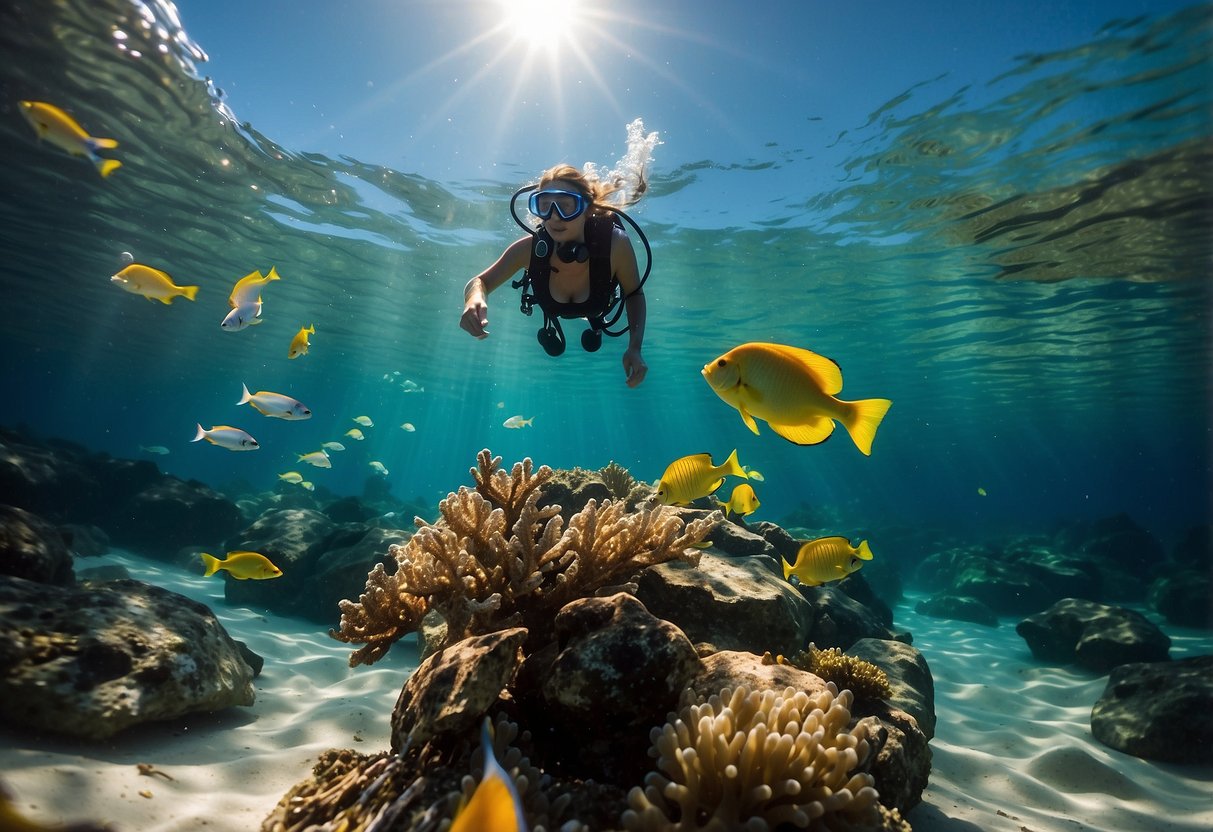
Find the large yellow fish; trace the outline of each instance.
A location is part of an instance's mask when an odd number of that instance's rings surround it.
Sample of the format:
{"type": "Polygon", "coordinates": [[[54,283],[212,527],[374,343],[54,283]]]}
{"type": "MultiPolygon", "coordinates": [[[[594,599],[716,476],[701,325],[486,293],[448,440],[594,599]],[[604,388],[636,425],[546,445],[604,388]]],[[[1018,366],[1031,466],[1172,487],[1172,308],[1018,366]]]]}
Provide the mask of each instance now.
{"type": "MultiPolygon", "coordinates": [[[[757,510],[761,505],[750,483],[739,483],[732,491],[728,503],[724,506],[728,514],[733,514],[745,517],[757,510]]],[[[752,476],[753,472],[749,472],[752,476]]]]}
{"type": "Polygon", "coordinates": [[[261,289],[270,282],[280,280],[281,277],[272,266],[268,275],[263,275],[258,269],[237,281],[229,297],[229,306],[234,309],[242,305],[261,303],[261,289]]]}
{"type": "Polygon", "coordinates": [[[866,540],[853,548],[845,537],[830,536],[806,542],[800,547],[794,564],[790,565],[781,558],[785,579],[789,579],[794,575],[803,585],[816,586],[844,578],[861,568],[863,562],[874,558],[866,540]]]}
{"type": "Polygon", "coordinates": [[[194,302],[199,286],[177,286],[166,272],[145,265],[132,263],[110,277],[111,281],[130,293],[137,294],[151,300],[157,300],[166,305],[171,304],[176,297],[183,297],[194,302]]]}
{"type": "Polygon", "coordinates": [[[262,554],[248,551],[232,551],[222,561],[207,553],[200,553],[201,558],[206,567],[205,577],[209,577],[221,570],[226,570],[235,578],[241,580],[265,580],[282,576],[283,572],[262,554]]]}
{"type": "Polygon", "coordinates": [[[659,501],[667,505],[686,505],[717,490],[723,484],[726,474],[747,479],[747,475],[738,462],[735,449],[722,465],[713,465],[710,454],[704,453],[690,455],[677,459],[669,465],[656,485],[656,495],[659,501]]]}
{"type": "Polygon", "coordinates": [[[449,828],[449,832],[525,832],[527,828],[519,795],[512,777],[499,764],[494,753],[489,725],[490,720],[486,718],[482,728],[481,740],[484,757],[484,775],[467,804],[457,811],[454,821],[449,828]]]}
{"type": "Polygon", "coordinates": [[[302,327],[292,340],[288,352],[288,357],[292,359],[308,354],[310,346],[309,335],[315,333],[314,325],[307,327],[302,327]]]}
{"type": "Polygon", "coordinates": [[[39,138],[73,155],[89,158],[104,179],[121,166],[121,161],[101,158],[96,151],[100,149],[113,149],[119,145],[114,139],[92,137],[69,115],[61,109],[49,103],[30,101],[19,101],[20,112],[32,126],[39,138]]]}
{"type": "Polygon", "coordinates": [[[834,420],[842,423],[861,452],[869,456],[876,431],[891,404],[886,398],[849,402],[834,398],[843,386],[841,370],[832,360],[804,349],[778,344],[753,342],[738,346],[703,367],[702,375],[720,398],[738,410],[746,426],[755,434],[759,432],[754,418],[764,419],[775,433],[798,445],[817,444],[827,439],[834,431],[834,420]]]}

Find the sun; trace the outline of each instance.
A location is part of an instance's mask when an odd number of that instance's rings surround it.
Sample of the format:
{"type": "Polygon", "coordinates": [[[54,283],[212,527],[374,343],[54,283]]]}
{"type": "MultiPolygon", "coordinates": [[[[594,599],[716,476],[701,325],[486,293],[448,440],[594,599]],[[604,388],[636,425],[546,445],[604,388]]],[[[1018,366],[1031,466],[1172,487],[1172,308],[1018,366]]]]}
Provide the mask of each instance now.
{"type": "Polygon", "coordinates": [[[515,38],[541,39],[551,43],[560,44],[574,38],[577,32],[581,9],[579,0],[498,0],[502,15],[502,23],[515,38]]]}

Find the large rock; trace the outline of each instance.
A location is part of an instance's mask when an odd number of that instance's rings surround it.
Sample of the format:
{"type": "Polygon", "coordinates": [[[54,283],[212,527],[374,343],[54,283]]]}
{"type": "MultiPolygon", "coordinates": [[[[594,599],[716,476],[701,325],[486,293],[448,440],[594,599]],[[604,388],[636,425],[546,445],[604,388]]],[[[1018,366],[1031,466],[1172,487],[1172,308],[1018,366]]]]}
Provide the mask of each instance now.
{"type": "Polygon", "coordinates": [[[468,732],[476,726],[511,681],[520,661],[520,649],[527,636],[526,628],[513,628],[481,636],[468,637],[427,657],[405,683],[392,714],[391,745],[393,752],[400,753],[407,747],[418,748],[438,735],[456,735],[468,732]]]}
{"type": "Polygon", "coordinates": [[[809,638],[820,648],[838,647],[845,652],[856,642],[864,638],[870,638],[909,641],[909,634],[895,632],[883,624],[883,614],[866,607],[848,595],[846,591],[833,583],[824,586],[812,587],[801,585],[798,590],[809,603],[809,638]]]}
{"type": "Polygon", "coordinates": [[[237,505],[198,481],[183,481],[174,477],[164,477],[132,498],[114,517],[108,529],[117,543],[151,556],[166,559],[179,549],[188,545],[216,546],[239,529],[243,521],[237,505]]]}
{"type": "Polygon", "coordinates": [[[809,636],[808,621],[809,605],[792,586],[774,572],[775,564],[765,556],[726,558],[704,552],[697,567],[678,559],[646,569],[639,578],[637,596],[654,615],[674,623],[695,643],[707,643],[717,650],[743,650],[758,654],[768,651],[791,655],[804,648],[809,636]]]}
{"type": "Polygon", "coordinates": [[[1025,639],[1035,658],[1045,662],[1074,663],[1098,673],[1106,673],[1114,667],[1127,663],[1164,661],[1169,658],[1170,639],[1160,629],[1141,614],[1128,609],[1079,599],[1063,599],[1046,611],[1023,619],[1016,627],[1017,633],[1025,639]]]}
{"type": "Polygon", "coordinates": [[[902,710],[913,716],[926,739],[933,738],[936,719],[933,677],[923,654],[912,646],[901,642],[881,639],[862,639],[853,645],[845,654],[872,663],[884,671],[888,678],[892,695],[885,700],[895,708],[902,710]]]}
{"type": "Polygon", "coordinates": [[[22,509],[0,504],[0,573],[42,583],[61,585],[69,585],[74,582],[73,559],[59,530],[38,516],[22,509]]]}
{"type": "Polygon", "coordinates": [[[11,577],[0,577],[0,717],[12,725],[91,739],[105,739],[132,725],[254,703],[253,674],[238,648],[208,608],[175,593],[129,579],[65,589],[11,577]]]}
{"type": "MultiPolygon", "coordinates": [[[[336,529],[333,522],[321,512],[308,509],[280,509],[264,513],[250,526],[227,540],[223,547],[227,551],[255,551],[265,556],[283,572],[282,577],[266,580],[236,580],[225,572],[220,573],[225,583],[225,599],[229,604],[268,609],[288,615],[307,614],[300,608],[299,599],[307,592],[316,561],[325,550],[326,542],[336,529]]],[[[331,619],[331,611],[326,611],[325,622],[331,619]]],[[[360,578],[365,585],[365,572],[360,578]]]]}
{"type": "Polygon", "coordinates": [[[1125,664],[1113,669],[1104,692],[1093,708],[1091,718],[1092,733],[1097,740],[1119,751],[1143,758],[1169,763],[1213,765],[1213,656],[1205,656],[1167,662],[1125,664]]]}
{"type": "Polygon", "coordinates": [[[381,561],[391,574],[396,568],[396,560],[387,553],[391,544],[404,544],[412,534],[398,529],[384,528],[367,528],[359,525],[351,529],[352,533],[345,540],[330,538],[323,553],[318,556],[308,572],[308,579],[294,598],[286,598],[282,608],[292,614],[315,621],[332,624],[340,617],[339,602],[344,599],[357,599],[365,589],[368,573],[381,561]]]}

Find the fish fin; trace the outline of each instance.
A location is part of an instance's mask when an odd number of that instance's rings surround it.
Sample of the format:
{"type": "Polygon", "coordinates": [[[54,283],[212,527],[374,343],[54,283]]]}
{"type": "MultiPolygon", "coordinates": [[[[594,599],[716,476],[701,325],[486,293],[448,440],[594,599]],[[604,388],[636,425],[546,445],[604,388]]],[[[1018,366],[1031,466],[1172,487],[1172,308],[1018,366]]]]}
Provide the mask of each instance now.
{"type": "Polygon", "coordinates": [[[725,481],[725,477],[722,477],[709,487],[708,492],[709,495],[714,493],[716,491],[722,486],[725,481]]]}
{"type": "Polygon", "coordinates": [[[856,552],[856,556],[862,560],[873,560],[873,554],[869,546],[868,542],[865,540],[858,545],[856,552]]]}
{"type": "Polygon", "coordinates": [[[200,556],[206,568],[204,577],[209,577],[213,575],[220,569],[221,563],[217,558],[207,553],[200,553],[200,556]]]}
{"type": "Polygon", "coordinates": [[[738,406],[738,410],[744,423],[756,436],[760,433],[752,415],[742,406],[738,406]]]}
{"type": "Polygon", "coordinates": [[[817,383],[823,392],[828,395],[835,395],[842,390],[843,382],[841,370],[837,363],[826,357],[805,349],[786,345],[772,344],[773,350],[799,363],[812,377],[817,383]]]}
{"type": "Polygon", "coordinates": [[[102,178],[106,178],[116,170],[122,166],[122,162],[117,160],[109,159],[98,159],[95,164],[102,178]]]}
{"type": "Polygon", "coordinates": [[[257,316],[250,320],[247,326],[253,326],[262,324],[265,320],[260,317],[260,312],[258,312],[257,316]]]}
{"type": "Polygon", "coordinates": [[[819,444],[829,438],[834,429],[834,423],[830,418],[824,416],[804,424],[794,425],[780,425],[768,423],[768,425],[775,433],[793,443],[801,446],[819,444]]]}
{"type": "Polygon", "coordinates": [[[266,275],[264,279],[267,282],[272,281],[281,280],[281,276],[276,272],[276,267],[272,265],[269,271],[266,275]]]}
{"type": "Polygon", "coordinates": [[[780,559],[783,569],[785,580],[790,580],[791,575],[792,573],[793,565],[789,564],[781,554],[780,559]]]}
{"type": "Polygon", "coordinates": [[[197,433],[194,439],[190,440],[192,442],[196,442],[206,438],[206,432],[199,422],[197,426],[197,433]]]}
{"type": "Polygon", "coordinates": [[[175,296],[169,296],[165,297],[155,298],[163,304],[166,305],[171,305],[172,301],[175,296]]]}
{"type": "Polygon", "coordinates": [[[848,407],[841,420],[858,449],[865,455],[870,455],[876,432],[892,402],[886,399],[870,399],[845,403],[848,407]]]}
{"type": "Polygon", "coordinates": [[[195,301],[199,286],[186,286],[182,288],[182,295],[191,301],[195,301]]]}
{"type": "Polygon", "coordinates": [[[737,451],[735,448],[720,469],[721,473],[748,479],[748,474],[739,463],[737,457],[737,451]]]}
{"type": "Polygon", "coordinates": [[[102,138],[90,137],[87,141],[90,146],[94,149],[114,149],[118,147],[118,142],[115,140],[107,138],[102,138]]]}
{"type": "Polygon", "coordinates": [[[247,403],[251,400],[252,396],[246,384],[242,383],[242,395],[241,399],[237,403],[237,405],[242,405],[247,403]]]}

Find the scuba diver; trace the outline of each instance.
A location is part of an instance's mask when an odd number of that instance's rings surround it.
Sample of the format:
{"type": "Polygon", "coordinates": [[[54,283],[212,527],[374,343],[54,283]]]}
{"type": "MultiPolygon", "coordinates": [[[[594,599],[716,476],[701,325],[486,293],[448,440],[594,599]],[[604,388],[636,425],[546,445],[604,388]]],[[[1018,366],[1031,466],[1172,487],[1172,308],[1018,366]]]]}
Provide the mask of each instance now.
{"type": "MultiPolygon", "coordinates": [[[[642,288],[652,265],[651,249],[640,227],[622,211],[606,203],[605,198],[619,188],[602,183],[567,164],[545,171],[537,185],[520,188],[511,199],[511,214],[527,234],[507,247],[498,260],[466,284],[460,327],[478,339],[488,337],[487,296],[518,271],[525,270],[523,277],[511,284],[522,289],[521,310],[529,316],[537,305],[543,313],[543,325],[536,336],[548,355],[557,356],[564,352],[566,341],[560,319],[585,319],[589,326],[581,335],[582,348],[593,353],[600,347],[603,333],[611,336],[630,335],[622,359],[627,386],[636,387],[643,381],[648,369],[641,354],[647,308],[642,288]],[[641,276],[635,250],[619,218],[627,220],[643,242],[649,260],[641,276]],[[536,230],[521,221],[515,208],[517,197],[530,190],[529,211],[542,222],[536,230]],[[622,329],[611,329],[625,310],[628,324],[622,329]]],[[[642,179],[636,198],[645,191],[642,179]]]]}

